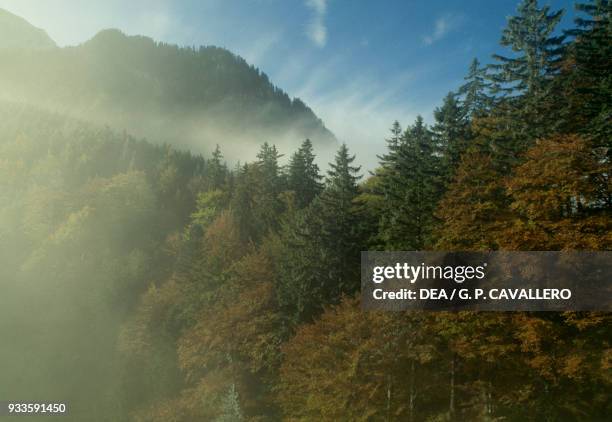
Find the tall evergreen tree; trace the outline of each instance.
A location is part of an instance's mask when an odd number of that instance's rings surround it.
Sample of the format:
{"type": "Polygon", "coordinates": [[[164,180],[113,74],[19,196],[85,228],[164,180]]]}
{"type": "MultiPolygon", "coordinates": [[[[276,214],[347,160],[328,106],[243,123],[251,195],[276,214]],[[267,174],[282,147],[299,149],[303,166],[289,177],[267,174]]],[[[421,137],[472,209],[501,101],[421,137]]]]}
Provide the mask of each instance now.
{"type": "Polygon", "coordinates": [[[553,74],[557,73],[563,50],[564,36],[553,36],[554,29],[563,16],[563,9],[551,13],[549,6],[538,7],[538,0],[522,0],[517,9],[517,15],[509,18],[501,38],[501,45],[510,48],[515,54],[511,57],[496,54],[492,56],[498,63],[489,66],[497,72],[492,76],[494,81],[502,84],[502,88],[507,92],[530,96],[537,96],[544,89],[544,82],[550,79],[553,74]]]}
{"type": "Polygon", "coordinates": [[[257,155],[257,164],[260,168],[263,180],[263,189],[268,193],[279,194],[283,189],[283,177],[279,163],[279,159],[283,157],[283,155],[279,153],[275,145],[270,145],[265,141],[257,155]]]}
{"type": "Polygon", "coordinates": [[[390,129],[391,136],[385,140],[387,144],[387,152],[382,155],[377,155],[377,157],[380,161],[382,167],[391,166],[393,162],[397,159],[398,150],[403,136],[403,131],[398,121],[396,119],[393,123],[390,129]]]}
{"type": "Polygon", "coordinates": [[[238,391],[237,393],[235,385],[236,384],[232,384],[226,396],[223,400],[221,407],[222,414],[217,418],[216,417],[215,422],[240,422],[244,421],[239,401],[238,391]]]}
{"type": "Polygon", "coordinates": [[[336,155],[334,163],[329,163],[330,167],[326,181],[326,190],[323,198],[325,202],[330,203],[338,201],[346,208],[348,208],[348,204],[354,199],[358,192],[357,182],[362,177],[358,174],[361,167],[352,165],[355,159],[355,155],[350,155],[346,144],[342,144],[336,155]]]}
{"type": "Polygon", "coordinates": [[[288,188],[295,192],[297,206],[301,208],[306,206],[322,191],[323,187],[321,181],[323,177],[319,173],[319,166],[314,162],[315,158],[311,141],[307,138],[298,150],[291,158],[288,171],[288,188]]]}
{"type": "Polygon", "coordinates": [[[225,183],[228,176],[228,171],[227,166],[223,160],[223,155],[218,144],[217,144],[211,158],[208,163],[209,187],[211,189],[218,189],[222,187],[225,183]]]}
{"type": "Polygon", "coordinates": [[[279,153],[275,145],[270,145],[266,142],[262,146],[257,156],[258,160],[254,166],[250,166],[247,176],[248,180],[243,181],[247,184],[249,190],[248,194],[251,198],[253,214],[249,222],[253,236],[253,240],[259,239],[266,234],[272,229],[277,229],[279,222],[279,218],[284,209],[284,204],[279,194],[286,189],[285,177],[279,164],[279,160],[283,155],[279,153]]]}
{"type": "Polygon", "coordinates": [[[450,92],[445,98],[442,106],[435,109],[434,112],[435,123],[432,129],[433,137],[436,148],[441,157],[442,176],[445,183],[449,182],[459,163],[461,155],[466,149],[470,138],[468,122],[462,110],[455,93],[450,92]]]}
{"type": "Polygon", "coordinates": [[[610,158],[612,155],[612,130],[609,122],[612,118],[612,78],[609,71],[612,66],[612,2],[605,0],[596,0],[585,3],[576,3],[576,10],[587,16],[575,18],[578,27],[566,32],[576,38],[571,48],[570,60],[573,65],[571,69],[560,82],[561,86],[559,90],[563,100],[568,103],[565,112],[564,125],[568,130],[583,133],[593,140],[593,146],[608,148],[610,158]],[[570,102],[565,98],[570,97],[570,102]]]}
{"type": "Polygon", "coordinates": [[[395,151],[391,150],[381,163],[383,167],[378,174],[381,179],[380,187],[381,193],[385,198],[387,206],[380,220],[381,240],[388,249],[404,250],[416,250],[424,247],[428,241],[434,221],[433,211],[441,193],[442,179],[441,174],[441,159],[435,146],[431,131],[419,115],[412,127],[406,130],[395,151]]]}
{"type": "Polygon", "coordinates": [[[487,80],[486,67],[481,67],[480,62],[475,57],[470,65],[468,73],[464,78],[465,82],[459,89],[458,93],[463,96],[462,107],[464,114],[469,118],[484,114],[491,105],[492,101],[491,97],[487,95],[487,91],[491,84],[487,80]]]}
{"type": "Polygon", "coordinates": [[[280,234],[280,239],[283,246],[278,262],[279,274],[277,281],[277,291],[279,304],[290,330],[301,322],[310,321],[320,313],[326,304],[338,303],[342,295],[354,293],[359,287],[360,252],[363,242],[359,218],[359,207],[355,200],[358,194],[359,167],[351,165],[356,157],[350,155],[346,145],[342,145],[330,167],[325,190],[306,208],[297,213],[292,219],[284,224],[280,234]]]}
{"type": "Polygon", "coordinates": [[[584,18],[578,17],[574,20],[578,27],[568,31],[567,33],[574,36],[584,35],[591,31],[599,29],[605,29],[610,23],[612,11],[612,3],[608,0],[589,0],[591,1],[581,3],[577,2],[575,5],[575,9],[588,15],[588,17],[584,18]]]}

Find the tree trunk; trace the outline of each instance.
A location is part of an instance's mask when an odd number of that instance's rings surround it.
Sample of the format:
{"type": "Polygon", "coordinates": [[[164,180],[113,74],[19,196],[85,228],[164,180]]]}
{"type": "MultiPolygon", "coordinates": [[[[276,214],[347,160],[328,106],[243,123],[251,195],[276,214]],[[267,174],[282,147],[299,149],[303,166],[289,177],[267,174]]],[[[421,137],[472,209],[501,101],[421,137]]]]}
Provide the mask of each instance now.
{"type": "Polygon", "coordinates": [[[415,364],[414,359],[411,363],[410,385],[409,390],[409,422],[414,422],[415,411],[415,401],[416,397],[415,386],[415,364]]]}
{"type": "Polygon", "coordinates": [[[453,352],[451,360],[450,377],[450,388],[449,411],[449,415],[452,421],[454,419],[455,409],[455,374],[456,358],[456,354],[453,352]]]}
{"type": "Polygon", "coordinates": [[[391,421],[391,408],[392,388],[392,377],[390,374],[387,378],[387,393],[386,414],[386,421],[389,422],[391,421]]]}

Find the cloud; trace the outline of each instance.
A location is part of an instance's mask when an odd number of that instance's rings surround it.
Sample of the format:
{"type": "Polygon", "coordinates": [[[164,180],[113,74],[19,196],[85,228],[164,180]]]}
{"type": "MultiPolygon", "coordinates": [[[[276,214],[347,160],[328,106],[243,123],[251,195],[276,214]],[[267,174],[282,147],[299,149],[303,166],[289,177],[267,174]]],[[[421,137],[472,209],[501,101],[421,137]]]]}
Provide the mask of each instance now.
{"type": "MultiPolygon", "coordinates": [[[[349,79],[339,77],[347,66],[346,57],[335,56],[319,66],[309,75],[304,75],[301,86],[297,87],[292,93],[306,102],[336,136],[340,142],[346,142],[351,152],[357,155],[356,164],[362,165],[362,174],[379,166],[377,155],[385,152],[386,144],[385,139],[394,120],[398,119],[403,125],[412,124],[417,114],[417,106],[411,103],[416,99],[410,99],[401,94],[407,92],[415,81],[415,71],[410,69],[393,76],[383,81],[365,70],[349,79]]],[[[336,150],[323,150],[319,147],[317,151],[320,167],[326,168],[328,162],[332,161],[336,150]]]]}
{"type": "Polygon", "coordinates": [[[325,17],[327,9],[327,0],[306,0],[306,6],[313,12],[313,16],[306,29],[306,34],[317,47],[322,48],[326,45],[327,39],[327,28],[325,25],[325,17]]]}
{"type": "Polygon", "coordinates": [[[283,34],[281,30],[277,30],[279,31],[261,32],[258,38],[248,40],[248,42],[243,42],[238,46],[236,46],[236,52],[242,56],[249,64],[260,66],[266,57],[278,44],[281,40],[283,34]]]}
{"type": "Polygon", "coordinates": [[[435,20],[433,32],[430,34],[422,37],[423,44],[429,46],[446,36],[449,32],[453,30],[460,24],[461,17],[448,14],[435,20]]]}

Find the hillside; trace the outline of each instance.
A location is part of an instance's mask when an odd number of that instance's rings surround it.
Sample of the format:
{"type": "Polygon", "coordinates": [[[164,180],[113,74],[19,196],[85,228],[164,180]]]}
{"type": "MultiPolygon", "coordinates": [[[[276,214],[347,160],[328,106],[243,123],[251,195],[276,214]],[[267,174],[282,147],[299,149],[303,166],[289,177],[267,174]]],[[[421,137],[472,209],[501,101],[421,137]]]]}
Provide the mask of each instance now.
{"type": "Polygon", "coordinates": [[[43,49],[56,47],[55,42],[48,36],[44,30],[37,28],[33,26],[25,20],[3,9],[0,9],[0,49],[28,48],[29,49],[43,49]]]}
{"type": "Polygon", "coordinates": [[[5,99],[23,101],[122,130],[159,142],[164,142],[206,153],[218,143],[222,145],[227,156],[236,158],[255,151],[258,145],[266,141],[292,147],[308,137],[318,146],[335,146],[335,138],[310,108],[297,98],[292,99],[283,91],[272,84],[266,75],[229,51],[218,47],[184,48],[157,42],[144,36],[128,36],[117,30],[103,30],[90,40],[78,46],[43,50],[26,48],[0,50],[0,89],[5,99]]]}

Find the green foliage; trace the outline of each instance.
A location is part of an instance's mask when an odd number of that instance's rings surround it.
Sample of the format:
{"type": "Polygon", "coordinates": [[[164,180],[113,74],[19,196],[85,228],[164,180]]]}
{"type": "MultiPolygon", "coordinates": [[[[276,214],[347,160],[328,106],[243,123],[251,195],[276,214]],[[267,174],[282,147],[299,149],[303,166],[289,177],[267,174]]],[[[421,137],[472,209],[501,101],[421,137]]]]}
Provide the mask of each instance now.
{"type": "Polygon", "coordinates": [[[435,123],[432,128],[433,138],[437,152],[441,155],[442,159],[440,164],[446,184],[450,181],[459,163],[461,156],[466,150],[470,140],[471,135],[468,121],[465,113],[470,112],[464,107],[473,107],[475,106],[465,105],[461,106],[457,99],[457,95],[451,92],[445,98],[442,106],[434,110],[434,115],[435,123]]]}
{"type": "Polygon", "coordinates": [[[191,214],[191,226],[197,226],[203,231],[205,231],[215,219],[227,206],[228,201],[227,194],[220,190],[211,190],[213,191],[200,192],[197,197],[196,204],[196,211],[191,214]]]}
{"type": "MultiPolygon", "coordinates": [[[[382,157],[381,168],[375,176],[380,179],[380,193],[385,199],[385,207],[380,217],[380,240],[385,248],[393,250],[417,250],[426,246],[431,239],[431,232],[435,222],[433,211],[440,196],[444,182],[445,173],[439,147],[434,141],[432,132],[419,116],[413,126],[409,127],[398,139],[398,125],[393,126],[391,140],[389,144],[389,153],[382,157]]],[[[450,142],[444,138],[446,129],[438,125],[440,146],[448,153],[457,139],[450,142]]]]}
{"type": "Polygon", "coordinates": [[[319,173],[319,169],[317,165],[314,161],[315,157],[312,144],[310,140],[306,139],[296,153],[292,155],[289,165],[287,178],[288,188],[295,193],[296,200],[296,204],[299,208],[303,208],[312,202],[323,190],[323,186],[320,182],[323,177],[319,173]]]}
{"type": "Polygon", "coordinates": [[[458,93],[463,96],[462,106],[464,114],[468,117],[476,117],[484,114],[492,107],[493,98],[486,94],[491,87],[491,83],[487,80],[486,67],[481,67],[480,62],[475,57],[470,65],[468,73],[464,78],[465,84],[459,88],[458,93]]]}
{"type": "Polygon", "coordinates": [[[258,161],[252,164],[246,164],[239,169],[236,175],[234,193],[231,200],[231,205],[239,228],[240,234],[245,241],[259,241],[271,231],[278,227],[281,215],[286,211],[287,205],[282,194],[286,187],[286,179],[278,161],[282,156],[278,151],[275,146],[264,143],[257,155],[258,161]]]}
{"type": "Polygon", "coordinates": [[[507,26],[503,31],[500,44],[511,49],[517,55],[513,57],[508,57],[496,54],[492,57],[499,62],[489,67],[497,72],[493,77],[494,82],[502,84],[502,90],[508,91],[512,93],[525,94],[531,97],[537,97],[544,87],[544,82],[549,79],[558,69],[558,65],[563,52],[562,45],[564,37],[552,35],[556,26],[562,18],[563,10],[551,12],[549,6],[538,7],[538,0],[522,0],[517,7],[517,15],[508,18],[507,26]]]}
{"type": "Polygon", "coordinates": [[[334,162],[330,166],[325,190],[306,208],[296,213],[294,217],[284,224],[280,233],[281,250],[277,265],[279,274],[277,284],[278,300],[288,325],[291,329],[301,322],[310,321],[321,312],[326,304],[337,303],[343,294],[351,294],[359,288],[359,272],[360,252],[364,243],[364,236],[359,219],[360,207],[356,200],[359,191],[357,184],[359,168],[351,165],[355,157],[349,155],[347,145],[341,145],[334,162]]]}
{"type": "MultiPolygon", "coordinates": [[[[612,197],[610,185],[610,4],[603,0],[577,5],[588,17],[579,19],[566,49],[553,32],[561,14],[524,0],[502,35],[502,45],[515,51],[511,57],[498,56],[491,75],[475,60],[458,94],[450,92],[436,110],[431,128],[420,117],[405,131],[394,121],[380,167],[364,183],[346,145],[340,147],[323,185],[312,144],[307,138],[283,168],[277,147],[264,142],[255,161],[228,169],[218,146],[208,159],[28,107],[0,102],[0,336],[12,340],[0,349],[0,359],[9,363],[0,380],[0,397],[35,396],[79,403],[71,411],[75,420],[195,421],[341,420],[432,421],[467,420],[605,420],[610,413],[610,316],[602,313],[363,313],[355,296],[360,286],[360,251],[368,249],[513,250],[610,249],[612,197]]],[[[170,118],[184,106],[192,110],[223,100],[248,120],[287,120],[308,110],[269,84],[266,77],[223,49],[181,49],[108,30],[83,46],[22,57],[26,61],[50,63],[51,76],[88,51],[87,72],[94,72],[99,87],[76,79],[68,85],[86,90],[86,103],[102,88],[114,105],[151,111],[159,94],[174,100],[160,110],[170,118]],[[147,70],[161,91],[151,93],[149,84],[136,77],[114,77],[131,69],[147,70]],[[294,111],[278,114],[274,106],[253,117],[256,107],[277,102],[294,111]],[[260,98],[248,105],[236,91],[260,98]],[[139,94],[125,97],[126,85],[139,94]],[[186,85],[174,78],[187,72],[186,85]]],[[[18,67],[0,69],[5,76],[18,67]]]]}
{"type": "Polygon", "coordinates": [[[612,135],[609,122],[612,112],[610,108],[612,101],[612,81],[609,70],[612,51],[610,40],[612,36],[612,5],[607,0],[598,0],[587,3],[580,3],[576,5],[577,10],[588,16],[576,18],[577,28],[567,31],[568,35],[574,36],[575,40],[570,49],[561,77],[557,79],[548,110],[559,120],[560,129],[566,132],[580,133],[588,136],[593,142],[595,147],[608,148],[609,158],[612,135]]]}

